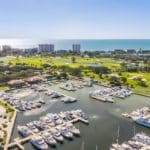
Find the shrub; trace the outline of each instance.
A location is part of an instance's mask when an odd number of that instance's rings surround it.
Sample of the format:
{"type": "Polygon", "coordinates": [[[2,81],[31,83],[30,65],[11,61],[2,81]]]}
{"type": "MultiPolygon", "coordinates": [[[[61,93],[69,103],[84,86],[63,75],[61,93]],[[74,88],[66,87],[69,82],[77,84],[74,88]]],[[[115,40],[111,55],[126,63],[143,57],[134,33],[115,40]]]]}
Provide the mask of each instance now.
{"type": "Polygon", "coordinates": [[[144,79],[142,79],[138,81],[138,85],[142,86],[143,87],[147,87],[148,85],[146,80],[144,79]]]}

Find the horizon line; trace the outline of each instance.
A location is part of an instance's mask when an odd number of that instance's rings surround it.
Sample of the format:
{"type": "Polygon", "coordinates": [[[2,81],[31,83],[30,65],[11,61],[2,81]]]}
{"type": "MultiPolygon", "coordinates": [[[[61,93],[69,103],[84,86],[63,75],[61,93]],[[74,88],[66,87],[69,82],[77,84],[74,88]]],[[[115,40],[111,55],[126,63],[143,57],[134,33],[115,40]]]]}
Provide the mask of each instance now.
{"type": "Polygon", "coordinates": [[[0,38],[0,40],[150,40],[150,38],[0,38]]]}

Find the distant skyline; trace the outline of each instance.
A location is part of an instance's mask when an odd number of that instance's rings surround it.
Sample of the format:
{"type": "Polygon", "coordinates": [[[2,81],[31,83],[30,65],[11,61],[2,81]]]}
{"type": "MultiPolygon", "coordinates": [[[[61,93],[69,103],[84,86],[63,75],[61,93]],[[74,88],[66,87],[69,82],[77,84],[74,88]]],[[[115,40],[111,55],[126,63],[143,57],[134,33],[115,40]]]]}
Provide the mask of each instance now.
{"type": "Polygon", "coordinates": [[[27,40],[19,39],[0,39],[0,47],[3,45],[9,45],[13,47],[14,48],[29,48],[38,47],[39,44],[54,44],[55,46],[55,50],[68,50],[72,49],[72,44],[80,44],[81,46],[81,50],[105,50],[122,49],[134,49],[138,50],[141,49],[146,50],[150,50],[150,39],[140,39],[142,40],[136,39],[118,39],[120,40],[112,39],[104,39],[100,40],[100,39],[95,40],[91,39],[93,40],[86,39],[88,40],[82,39],[83,40],[76,39],[78,40],[73,39],[67,40],[39,40],[41,39],[33,40],[34,39],[30,40],[26,39],[27,40]]]}
{"type": "Polygon", "coordinates": [[[150,10],[149,8],[150,4],[150,0],[0,0],[0,39],[5,39],[12,38],[19,39],[17,38],[34,39],[150,39],[150,10]]]}

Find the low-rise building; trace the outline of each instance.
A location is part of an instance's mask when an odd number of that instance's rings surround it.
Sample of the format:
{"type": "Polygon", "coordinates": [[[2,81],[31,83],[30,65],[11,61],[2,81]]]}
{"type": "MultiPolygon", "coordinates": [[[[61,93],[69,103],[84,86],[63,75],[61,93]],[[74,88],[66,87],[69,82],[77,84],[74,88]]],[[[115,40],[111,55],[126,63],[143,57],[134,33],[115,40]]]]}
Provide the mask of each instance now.
{"type": "Polygon", "coordinates": [[[126,63],[126,66],[129,68],[137,68],[139,66],[135,63],[126,63]]]}
{"type": "Polygon", "coordinates": [[[57,50],[56,53],[58,55],[66,55],[68,52],[68,50],[57,50]]]}
{"type": "Polygon", "coordinates": [[[12,88],[20,88],[25,85],[25,82],[23,80],[19,79],[20,80],[11,80],[8,82],[6,83],[12,88]]]}
{"type": "Polygon", "coordinates": [[[30,55],[38,53],[38,48],[27,48],[29,49],[24,49],[24,54],[32,54],[30,55]]]}
{"type": "Polygon", "coordinates": [[[42,77],[38,76],[34,76],[27,78],[24,80],[30,84],[40,83],[43,79],[42,77]]]}
{"type": "Polygon", "coordinates": [[[125,54],[127,52],[125,50],[121,49],[114,49],[114,54],[125,54]]]}
{"type": "Polygon", "coordinates": [[[47,80],[52,80],[54,76],[50,74],[43,74],[42,77],[47,80]]]}
{"type": "Polygon", "coordinates": [[[23,53],[23,49],[15,48],[13,48],[12,51],[13,55],[22,55],[23,53]]]}
{"type": "Polygon", "coordinates": [[[127,54],[136,54],[136,50],[134,49],[127,49],[127,54]]]}

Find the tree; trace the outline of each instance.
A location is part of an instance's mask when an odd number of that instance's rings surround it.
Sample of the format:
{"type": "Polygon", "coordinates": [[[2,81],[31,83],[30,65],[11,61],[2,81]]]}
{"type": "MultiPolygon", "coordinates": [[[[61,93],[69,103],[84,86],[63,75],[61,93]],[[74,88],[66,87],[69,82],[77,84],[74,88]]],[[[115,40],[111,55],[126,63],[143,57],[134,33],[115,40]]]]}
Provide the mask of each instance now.
{"type": "Polygon", "coordinates": [[[75,63],[76,62],[76,58],[74,56],[72,57],[71,58],[72,63],[75,63]]]}
{"type": "Polygon", "coordinates": [[[72,75],[77,76],[81,76],[81,69],[79,68],[71,68],[71,70],[70,70],[72,75]]]}
{"type": "Polygon", "coordinates": [[[121,84],[120,77],[119,77],[116,75],[112,75],[109,77],[110,83],[110,84],[118,86],[122,85],[121,84]]]}
{"type": "Polygon", "coordinates": [[[125,77],[121,77],[122,82],[125,83],[127,82],[127,78],[125,77]]]}
{"type": "Polygon", "coordinates": [[[41,65],[44,67],[42,68],[47,68],[52,66],[46,63],[45,63],[41,65]]]}
{"type": "Polygon", "coordinates": [[[145,64],[145,70],[148,72],[150,69],[150,59],[146,59],[142,62],[145,64]]]}
{"type": "Polygon", "coordinates": [[[101,79],[103,79],[103,76],[100,72],[99,77],[101,79]]]}
{"type": "Polygon", "coordinates": [[[120,64],[121,66],[122,71],[127,71],[127,67],[125,62],[123,62],[120,64]]]}
{"type": "Polygon", "coordinates": [[[65,72],[61,73],[60,72],[60,77],[67,79],[68,77],[67,73],[65,72]]]}
{"type": "Polygon", "coordinates": [[[138,81],[138,84],[143,87],[147,87],[148,85],[146,80],[144,79],[142,79],[138,81]]]}
{"type": "Polygon", "coordinates": [[[90,67],[91,70],[96,74],[106,74],[110,73],[110,69],[104,66],[99,66],[101,67],[90,67]]]}

